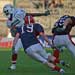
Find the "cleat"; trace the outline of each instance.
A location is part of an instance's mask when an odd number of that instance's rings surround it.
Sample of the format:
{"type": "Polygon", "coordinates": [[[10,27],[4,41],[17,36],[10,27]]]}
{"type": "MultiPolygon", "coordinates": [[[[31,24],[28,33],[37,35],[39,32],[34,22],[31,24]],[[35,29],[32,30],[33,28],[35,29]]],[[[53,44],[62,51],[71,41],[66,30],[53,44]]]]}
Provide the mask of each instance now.
{"type": "MultiPolygon", "coordinates": [[[[64,69],[60,69],[60,71],[57,71],[60,73],[62,74],[65,73],[64,69]]],[[[58,72],[55,70],[53,70],[53,69],[50,71],[54,72],[58,72]]]]}
{"type": "Polygon", "coordinates": [[[63,66],[65,66],[65,62],[62,60],[61,59],[60,64],[63,66]]]}
{"type": "Polygon", "coordinates": [[[70,67],[70,64],[66,64],[62,59],[60,62],[61,65],[66,67],[70,67]]]}
{"type": "Polygon", "coordinates": [[[70,64],[65,64],[66,67],[70,68],[70,64]]]}
{"type": "Polygon", "coordinates": [[[66,72],[62,69],[61,68],[59,72],[62,74],[66,72]]]}
{"type": "Polygon", "coordinates": [[[15,65],[12,65],[7,69],[14,70],[16,69],[16,66],[15,65]]]}

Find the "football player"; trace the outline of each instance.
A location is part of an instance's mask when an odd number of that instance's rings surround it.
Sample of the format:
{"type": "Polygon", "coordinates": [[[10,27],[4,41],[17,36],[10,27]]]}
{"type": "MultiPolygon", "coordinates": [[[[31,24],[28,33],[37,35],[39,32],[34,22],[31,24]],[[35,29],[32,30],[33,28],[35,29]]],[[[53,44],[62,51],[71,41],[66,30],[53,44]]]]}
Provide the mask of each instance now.
{"type": "MultiPolygon", "coordinates": [[[[25,23],[25,16],[32,15],[33,17],[38,16],[45,16],[49,15],[49,12],[41,13],[25,13],[27,12],[22,9],[18,8],[14,8],[12,5],[8,4],[3,7],[3,11],[5,15],[7,18],[7,27],[10,28],[10,31],[13,37],[15,37],[16,33],[16,29],[15,25],[19,27],[20,26],[24,25],[25,23]]],[[[15,47],[16,48],[12,48],[12,66],[11,64],[10,69],[16,69],[16,63],[18,51],[21,47],[22,49],[22,44],[20,39],[19,39],[15,47]]],[[[33,22],[34,22],[34,21],[33,20],[33,22]]]]}
{"type": "Polygon", "coordinates": [[[74,48],[75,50],[75,45],[71,38],[70,33],[72,29],[75,25],[75,17],[73,16],[65,15],[61,17],[60,18],[54,25],[53,30],[52,28],[53,38],[53,43],[56,48],[56,50],[54,52],[54,56],[58,58],[59,58],[60,48],[63,46],[67,48],[72,54],[74,56],[75,56],[75,52],[74,48]]]}
{"type": "MultiPolygon", "coordinates": [[[[53,68],[52,69],[57,71],[61,73],[65,71],[64,70],[57,66],[52,63],[56,62],[54,63],[59,63],[59,60],[55,58],[55,57],[50,54],[47,53],[39,42],[39,40],[37,38],[35,33],[38,33],[38,35],[42,36],[51,46],[50,42],[46,36],[44,32],[43,28],[40,24],[36,23],[32,23],[31,24],[31,20],[29,20],[30,23],[24,23],[26,24],[20,27],[17,27],[17,32],[13,42],[13,46],[14,48],[17,43],[19,38],[19,36],[22,42],[25,53],[27,53],[27,55],[34,59],[35,59],[43,63],[44,64],[46,64],[49,68],[53,68]]],[[[28,19],[30,16],[25,17],[28,19]]]]}

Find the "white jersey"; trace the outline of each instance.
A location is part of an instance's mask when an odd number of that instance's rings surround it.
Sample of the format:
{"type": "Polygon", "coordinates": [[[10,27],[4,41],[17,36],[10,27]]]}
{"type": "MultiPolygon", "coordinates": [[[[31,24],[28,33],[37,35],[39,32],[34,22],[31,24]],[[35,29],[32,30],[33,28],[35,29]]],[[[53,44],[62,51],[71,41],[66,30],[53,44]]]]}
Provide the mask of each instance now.
{"type": "Polygon", "coordinates": [[[17,26],[21,26],[24,25],[24,19],[26,14],[24,10],[19,8],[16,9],[15,8],[12,14],[8,20],[7,21],[7,27],[9,27],[9,28],[15,25],[17,26]]]}
{"type": "MultiPolygon", "coordinates": [[[[7,27],[11,29],[10,30],[11,34],[14,38],[16,33],[15,29],[10,28],[15,25],[17,26],[21,26],[24,25],[24,21],[25,15],[26,15],[24,10],[20,9],[15,9],[12,15],[8,18],[7,23],[7,27]]],[[[13,53],[18,53],[19,49],[22,48],[23,48],[21,41],[21,40],[20,38],[15,46],[15,50],[14,48],[13,53]]]]}

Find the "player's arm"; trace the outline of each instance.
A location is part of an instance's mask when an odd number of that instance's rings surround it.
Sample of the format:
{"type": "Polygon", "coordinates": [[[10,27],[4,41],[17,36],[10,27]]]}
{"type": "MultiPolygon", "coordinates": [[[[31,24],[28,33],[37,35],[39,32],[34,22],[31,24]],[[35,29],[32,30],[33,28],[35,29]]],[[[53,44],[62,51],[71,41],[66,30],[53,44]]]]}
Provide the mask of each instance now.
{"type": "Polygon", "coordinates": [[[69,18],[64,21],[64,26],[66,26],[70,24],[72,24],[72,22],[71,18],[69,18]]]}
{"type": "Polygon", "coordinates": [[[70,18],[66,19],[64,23],[64,26],[71,25],[72,27],[75,26],[75,17],[74,16],[70,16],[70,18]]]}
{"type": "Polygon", "coordinates": [[[43,27],[39,24],[38,23],[36,28],[37,32],[39,32],[39,35],[43,37],[46,42],[51,46],[52,46],[51,42],[50,41],[44,32],[44,31],[43,27]]]}
{"type": "Polygon", "coordinates": [[[40,32],[39,35],[43,37],[46,42],[51,46],[52,46],[52,45],[46,34],[44,32],[40,32]]]}
{"type": "Polygon", "coordinates": [[[71,29],[73,26],[71,18],[69,18],[65,20],[64,24],[65,28],[64,33],[68,33],[72,30],[71,29]]]}
{"type": "Polygon", "coordinates": [[[45,13],[26,13],[27,16],[32,15],[30,16],[37,17],[42,16],[46,16],[50,15],[50,13],[48,9],[45,13]]]}
{"type": "Polygon", "coordinates": [[[71,16],[72,24],[74,27],[75,25],[75,17],[73,16],[71,16]]]}
{"type": "Polygon", "coordinates": [[[19,26],[24,24],[24,20],[25,16],[24,12],[18,12],[14,15],[16,16],[14,17],[12,22],[11,25],[12,26],[13,26],[16,25],[14,26],[18,25],[19,25],[19,26]]]}

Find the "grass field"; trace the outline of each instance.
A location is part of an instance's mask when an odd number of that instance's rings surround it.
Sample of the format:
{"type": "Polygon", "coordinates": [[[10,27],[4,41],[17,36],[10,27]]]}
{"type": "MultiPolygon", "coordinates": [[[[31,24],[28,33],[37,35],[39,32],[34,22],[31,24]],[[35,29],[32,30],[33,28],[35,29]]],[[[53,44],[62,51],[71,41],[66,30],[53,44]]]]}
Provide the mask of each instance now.
{"type": "MultiPolygon", "coordinates": [[[[19,51],[19,53],[17,63],[17,69],[13,71],[9,70],[8,67],[10,66],[11,62],[10,63],[11,59],[10,61],[11,57],[11,53],[10,49],[0,49],[0,75],[60,75],[60,73],[56,72],[52,72],[51,69],[50,69],[42,64],[38,62],[35,61],[29,57],[23,52],[25,51],[19,51]]],[[[65,69],[66,73],[63,74],[66,75],[75,75],[75,58],[73,58],[71,54],[66,50],[65,49],[63,53],[61,53],[61,59],[63,59],[72,66],[69,68],[64,67],[60,65],[59,66],[63,67],[65,69]]],[[[52,53],[52,50],[47,50],[49,53],[51,51],[52,53]]]]}

